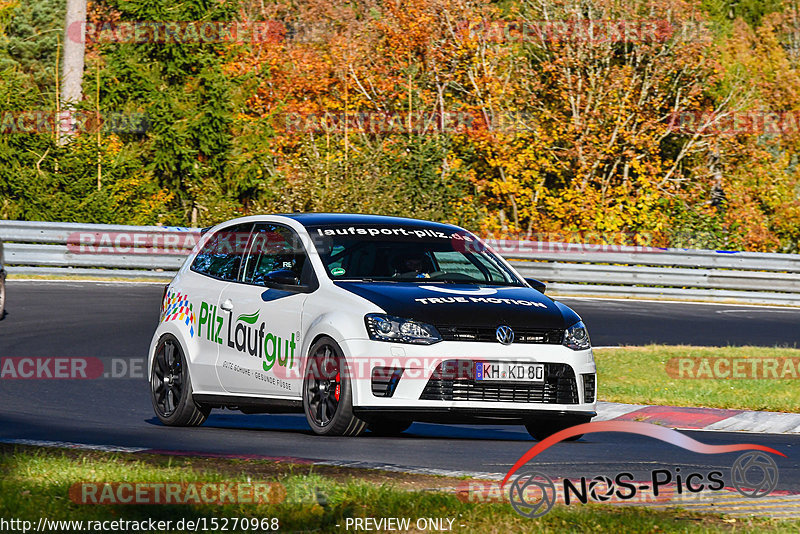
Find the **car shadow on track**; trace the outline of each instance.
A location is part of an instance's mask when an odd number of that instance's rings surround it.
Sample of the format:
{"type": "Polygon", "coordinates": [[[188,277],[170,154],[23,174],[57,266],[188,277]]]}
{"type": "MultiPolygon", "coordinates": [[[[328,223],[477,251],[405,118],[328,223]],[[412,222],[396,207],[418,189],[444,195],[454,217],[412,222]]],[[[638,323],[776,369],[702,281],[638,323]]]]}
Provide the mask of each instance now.
{"type": "MultiPolygon", "coordinates": [[[[396,436],[384,437],[367,432],[360,438],[379,439],[476,440],[484,441],[533,442],[533,439],[522,426],[514,425],[455,425],[420,423],[414,423],[408,430],[396,436]]],[[[269,414],[249,415],[223,412],[221,413],[212,413],[202,427],[228,430],[259,431],[302,434],[310,436],[314,436],[303,415],[269,414]]],[[[162,425],[156,417],[146,420],[147,424],[162,425]]],[[[586,442],[585,438],[575,443],[586,442]]]]}

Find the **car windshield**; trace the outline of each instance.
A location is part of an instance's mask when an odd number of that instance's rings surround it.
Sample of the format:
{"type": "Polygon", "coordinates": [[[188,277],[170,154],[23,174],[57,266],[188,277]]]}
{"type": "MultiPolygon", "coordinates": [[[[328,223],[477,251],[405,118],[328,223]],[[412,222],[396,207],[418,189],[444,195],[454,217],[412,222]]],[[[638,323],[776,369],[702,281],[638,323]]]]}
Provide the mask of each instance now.
{"type": "Polygon", "coordinates": [[[481,245],[472,234],[464,231],[443,231],[438,227],[342,225],[311,227],[309,231],[329,277],[334,280],[383,281],[429,283],[434,282],[449,283],[523,286],[522,282],[493,254],[481,245]]]}

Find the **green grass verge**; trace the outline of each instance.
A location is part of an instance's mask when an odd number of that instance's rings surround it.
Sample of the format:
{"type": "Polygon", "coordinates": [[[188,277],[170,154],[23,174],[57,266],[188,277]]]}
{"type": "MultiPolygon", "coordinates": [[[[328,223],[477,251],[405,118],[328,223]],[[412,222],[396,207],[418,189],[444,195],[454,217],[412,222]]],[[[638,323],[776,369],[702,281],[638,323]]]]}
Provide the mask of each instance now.
{"type": "Polygon", "coordinates": [[[453,518],[454,532],[504,533],[522,532],[799,532],[800,524],[795,522],[755,519],[732,519],[677,510],[658,511],[641,508],[596,505],[557,507],[540,519],[528,519],[517,515],[508,503],[487,504],[463,502],[440,487],[457,483],[457,479],[439,479],[439,490],[431,490],[433,477],[336,468],[321,468],[256,461],[184,458],[13,447],[0,447],[0,517],[36,521],[43,516],[53,520],[176,519],[206,517],[278,517],[281,531],[346,532],[344,525],[347,517],[420,517],[453,518]],[[278,481],[286,488],[286,500],[278,504],[194,505],[78,505],[67,497],[70,485],[79,482],[197,482],[278,481]],[[392,477],[392,482],[377,482],[382,477],[392,477]]]}
{"type": "Polygon", "coordinates": [[[800,359],[800,350],[784,348],[740,347],[651,346],[595,349],[598,372],[598,399],[603,401],[642,404],[726,408],[766,411],[796,412],[800,406],[800,371],[796,368],[800,359]],[[762,376],[765,360],[777,361],[776,376],[797,378],[774,378],[767,372],[768,379],[717,377],[714,358],[726,358],[729,363],[719,366],[720,372],[733,374],[733,361],[744,360],[737,369],[739,374],[752,375],[753,362],[756,361],[756,376],[762,376]],[[678,358],[692,358],[691,367],[686,366],[682,375],[678,358]],[[685,378],[699,375],[704,378],[685,378]],[[704,358],[708,365],[702,364],[704,358]],[[711,374],[716,378],[707,378],[711,374]]]}

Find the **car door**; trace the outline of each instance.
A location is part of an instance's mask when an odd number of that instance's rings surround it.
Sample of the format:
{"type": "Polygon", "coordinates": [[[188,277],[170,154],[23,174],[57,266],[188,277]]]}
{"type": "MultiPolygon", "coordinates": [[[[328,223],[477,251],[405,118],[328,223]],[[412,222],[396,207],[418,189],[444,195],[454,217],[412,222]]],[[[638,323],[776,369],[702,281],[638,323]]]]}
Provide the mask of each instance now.
{"type": "Polygon", "coordinates": [[[303,307],[309,293],[318,286],[305,250],[298,235],[289,227],[275,223],[257,223],[253,230],[239,281],[226,286],[221,293],[219,308],[227,314],[225,342],[220,347],[217,363],[217,372],[221,383],[227,392],[282,397],[300,397],[299,374],[303,307]]]}
{"type": "Polygon", "coordinates": [[[191,335],[193,339],[193,346],[189,348],[189,357],[192,364],[192,377],[194,390],[205,392],[218,392],[221,388],[216,371],[216,362],[221,341],[223,315],[219,310],[219,300],[222,290],[233,281],[238,279],[242,261],[249,239],[252,223],[242,223],[223,228],[209,236],[195,257],[188,271],[181,276],[179,282],[167,297],[169,302],[178,303],[187,299],[193,316],[191,335]]]}

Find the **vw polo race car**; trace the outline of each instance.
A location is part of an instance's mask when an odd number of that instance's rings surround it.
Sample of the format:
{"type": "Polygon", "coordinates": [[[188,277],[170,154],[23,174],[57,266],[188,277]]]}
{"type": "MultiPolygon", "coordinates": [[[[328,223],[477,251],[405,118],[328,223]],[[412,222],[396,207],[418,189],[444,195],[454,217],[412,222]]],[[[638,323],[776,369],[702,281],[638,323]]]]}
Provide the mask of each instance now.
{"type": "Polygon", "coordinates": [[[395,217],[336,214],[298,214],[246,217],[225,222],[208,230],[165,291],[159,323],[151,342],[148,366],[152,404],[158,417],[165,425],[201,425],[213,408],[231,408],[248,414],[302,412],[315,433],[323,435],[358,435],[366,428],[377,434],[401,433],[413,422],[523,424],[537,440],[595,416],[596,370],[588,333],[577,313],[544,295],[544,284],[523,277],[471,233],[456,226],[395,217]]]}

